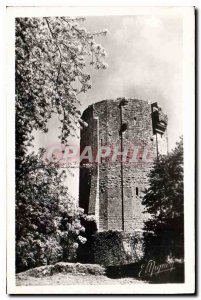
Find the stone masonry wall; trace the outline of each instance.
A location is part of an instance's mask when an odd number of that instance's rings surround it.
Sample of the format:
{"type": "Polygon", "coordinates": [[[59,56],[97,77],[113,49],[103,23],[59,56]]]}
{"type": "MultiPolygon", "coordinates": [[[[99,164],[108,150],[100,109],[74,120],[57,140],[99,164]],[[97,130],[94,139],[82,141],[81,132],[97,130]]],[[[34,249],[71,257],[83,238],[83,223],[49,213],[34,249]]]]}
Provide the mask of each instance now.
{"type": "Polygon", "coordinates": [[[130,150],[125,161],[121,162],[122,157],[118,154],[118,159],[114,162],[106,158],[102,158],[100,163],[91,163],[87,164],[81,163],[80,174],[80,206],[84,208],[86,213],[91,214],[95,214],[98,221],[98,231],[115,230],[130,232],[143,229],[143,225],[147,215],[143,213],[143,207],[141,203],[143,192],[147,186],[147,175],[157,154],[160,149],[167,149],[167,142],[165,134],[158,137],[153,134],[152,113],[151,106],[147,101],[132,99],[127,99],[122,101],[122,97],[115,100],[104,100],[88,107],[83,114],[82,118],[89,126],[81,131],[81,152],[85,146],[93,146],[93,155],[96,155],[99,148],[104,145],[110,146],[112,155],[114,148],[118,146],[120,151],[128,147],[130,150]],[[133,158],[133,162],[129,161],[129,156],[133,158]]]}

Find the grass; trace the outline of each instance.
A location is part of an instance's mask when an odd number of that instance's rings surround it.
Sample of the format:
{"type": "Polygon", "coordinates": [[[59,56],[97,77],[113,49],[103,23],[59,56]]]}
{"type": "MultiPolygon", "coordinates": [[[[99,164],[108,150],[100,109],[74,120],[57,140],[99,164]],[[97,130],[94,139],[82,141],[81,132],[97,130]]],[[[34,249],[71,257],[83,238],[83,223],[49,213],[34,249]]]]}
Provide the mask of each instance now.
{"type": "Polygon", "coordinates": [[[132,278],[125,278],[111,279],[104,275],[100,275],[78,274],[64,274],[58,273],[60,274],[55,274],[51,276],[47,276],[42,278],[37,278],[25,275],[20,275],[19,273],[16,277],[16,285],[21,286],[30,286],[61,285],[106,285],[121,284],[125,284],[146,283],[143,281],[132,278]]]}

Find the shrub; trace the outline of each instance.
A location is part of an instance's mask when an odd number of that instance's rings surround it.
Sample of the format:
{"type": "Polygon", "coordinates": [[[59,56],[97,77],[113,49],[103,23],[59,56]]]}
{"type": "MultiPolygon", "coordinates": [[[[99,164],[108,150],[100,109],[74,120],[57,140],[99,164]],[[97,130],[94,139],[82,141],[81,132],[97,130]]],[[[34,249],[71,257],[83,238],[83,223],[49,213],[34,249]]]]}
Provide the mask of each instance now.
{"type": "Polygon", "coordinates": [[[86,244],[81,247],[78,256],[81,261],[84,262],[96,263],[107,266],[112,265],[119,265],[131,263],[140,261],[143,257],[144,253],[143,242],[143,238],[142,233],[132,232],[134,233],[126,233],[118,231],[109,231],[103,232],[95,233],[88,237],[86,244]]]}

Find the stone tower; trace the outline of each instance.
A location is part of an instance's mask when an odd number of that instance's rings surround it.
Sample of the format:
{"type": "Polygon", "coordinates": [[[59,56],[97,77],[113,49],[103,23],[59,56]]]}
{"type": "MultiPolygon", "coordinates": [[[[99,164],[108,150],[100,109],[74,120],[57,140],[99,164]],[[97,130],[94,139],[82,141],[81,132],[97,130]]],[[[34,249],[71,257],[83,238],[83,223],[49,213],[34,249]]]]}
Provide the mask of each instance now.
{"type": "Polygon", "coordinates": [[[96,215],[98,231],[117,230],[127,232],[142,229],[146,216],[143,212],[143,207],[141,203],[143,192],[147,186],[147,175],[152,165],[153,161],[159,153],[163,154],[167,153],[167,116],[163,114],[160,108],[156,102],[151,104],[142,100],[122,98],[114,100],[104,100],[89,106],[83,113],[82,119],[89,125],[81,130],[81,152],[85,149],[92,150],[93,162],[84,159],[80,165],[80,174],[79,203],[80,207],[84,208],[86,213],[96,215]]]}

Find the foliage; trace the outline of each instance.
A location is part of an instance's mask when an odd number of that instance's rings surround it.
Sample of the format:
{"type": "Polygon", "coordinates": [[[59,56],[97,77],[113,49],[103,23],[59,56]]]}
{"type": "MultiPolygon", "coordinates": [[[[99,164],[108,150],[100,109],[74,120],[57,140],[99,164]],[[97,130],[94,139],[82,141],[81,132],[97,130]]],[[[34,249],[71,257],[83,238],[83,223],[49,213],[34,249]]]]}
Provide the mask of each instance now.
{"type": "Polygon", "coordinates": [[[97,35],[105,35],[107,30],[93,34],[88,32],[85,28],[81,27],[77,21],[83,21],[83,18],[77,18],[57,17],[53,18],[16,18],[16,102],[17,116],[16,121],[17,137],[17,143],[24,144],[28,146],[30,142],[30,134],[34,128],[47,132],[47,121],[55,113],[59,115],[61,124],[61,141],[66,143],[71,130],[78,124],[80,113],[77,109],[79,102],[77,96],[91,88],[90,81],[90,76],[85,70],[88,63],[94,66],[98,69],[107,67],[103,60],[106,55],[105,51],[100,45],[95,43],[94,37],[97,35]]]}
{"type": "Polygon", "coordinates": [[[60,260],[70,260],[75,259],[76,251],[79,243],[84,243],[85,241],[81,235],[85,230],[80,221],[82,218],[87,219],[82,210],[76,206],[75,201],[69,194],[66,186],[61,183],[65,180],[65,173],[58,170],[53,162],[46,163],[45,167],[40,165],[41,157],[44,151],[40,151],[38,155],[31,154],[25,157],[24,161],[23,176],[17,178],[18,186],[24,190],[16,189],[16,197],[17,201],[16,206],[16,261],[17,271],[22,271],[28,268],[56,262],[60,260]]]}
{"type": "Polygon", "coordinates": [[[147,243],[149,244],[148,249],[152,254],[155,250],[155,256],[161,255],[166,256],[171,255],[179,257],[183,256],[184,226],[183,188],[183,142],[182,137],[172,152],[167,155],[161,156],[155,161],[154,166],[149,175],[149,183],[150,185],[142,201],[146,208],[146,212],[150,213],[151,217],[146,223],[145,228],[148,233],[146,235],[147,243]]]}
{"type": "Polygon", "coordinates": [[[60,170],[58,165],[53,162],[43,161],[44,150],[40,150],[36,155],[29,151],[33,137],[33,130],[48,131],[47,122],[55,113],[59,118],[61,127],[60,139],[62,144],[67,144],[68,137],[79,125],[80,111],[76,108],[80,103],[78,99],[79,94],[85,92],[90,88],[90,76],[86,71],[86,67],[90,64],[98,69],[107,67],[103,60],[106,55],[105,50],[93,39],[99,35],[105,35],[106,31],[95,33],[90,33],[77,22],[84,21],[84,18],[76,18],[60,17],[48,18],[16,18],[16,77],[15,81],[16,99],[16,267],[18,272],[31,267],[52,263],[62,259],[67,260],[75,258],[75,253],[79,243],[84,243],[86,239],[80,235],[85,230],[80,223],[80,218],[85,218],[82,210],[78,208],[64,183],[66,174],[60,170]]]}
{"type": "MultiPolygon", "coordinates": [[[[142,259],[143,253],[143,235],[136,232],[131,233],[127,233],[120,231],[114,231],[110,230],[103,232],[88,232],[87,238],[87,242],[80,247],[78,252],[78,256],[81,262],[86,263],[96,263],[107,266],[111,265],[115,266],[137,262],[142,259]]],[[[86,227],[86,233],[87,231],[87,225],[86,227]]]]}

